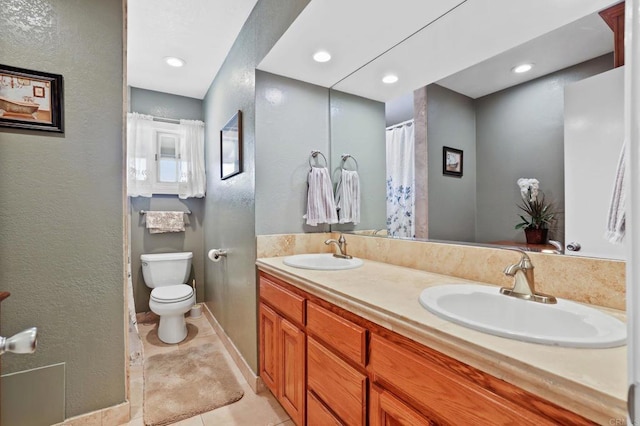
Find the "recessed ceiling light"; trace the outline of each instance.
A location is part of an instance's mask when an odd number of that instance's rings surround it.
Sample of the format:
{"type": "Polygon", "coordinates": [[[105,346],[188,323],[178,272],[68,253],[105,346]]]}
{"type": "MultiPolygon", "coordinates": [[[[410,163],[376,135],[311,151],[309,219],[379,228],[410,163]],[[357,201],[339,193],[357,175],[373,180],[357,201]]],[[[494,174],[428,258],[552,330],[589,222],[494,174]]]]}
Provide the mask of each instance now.
{"type": "Polygon", "coordinates": [[[391,84],[395,83],[399,80],[398,76],[392,74],[388,74],[382,78],[382,81],[387,84],[391,84]]]}
{"type": "Polygon", "coordinates": [[[529,63],[525,63],[517,66],[512,69],[513,72],[516,73],[523,73],[527,72],[533,68],[533,64],[529,63]]]}
{"type": "Polygon", "coordinates": [[[185,61],[179,58],[175,57],[165,57],[164,59],[167,64],[173,67],[182,67],[185,63],[185,61]]]}
{"type": "Polygon", "coordinates": [[[318,51],[313,55],[313,59],[318,62],[327,62],[331,59],[331,55],[326,51],[318,51]]]}

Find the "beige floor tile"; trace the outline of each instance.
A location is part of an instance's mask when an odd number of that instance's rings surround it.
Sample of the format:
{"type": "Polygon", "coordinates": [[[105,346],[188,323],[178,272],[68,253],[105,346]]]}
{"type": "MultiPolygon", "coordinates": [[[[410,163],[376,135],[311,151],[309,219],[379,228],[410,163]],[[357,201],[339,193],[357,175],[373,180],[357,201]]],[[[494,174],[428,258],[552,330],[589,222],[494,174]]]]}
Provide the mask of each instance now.
{"type": "Polygon", "coordinates": [[[278,425],[289,419],[289,416],[275,399],[270,392],[264,392],[260,394],[254,394],[250,387],[246,383],[242,386],[246,394],[237,402],[200,415],[205,426],[242,426],[246,425],[257,426],[269,426],[278,425]]]}
{"type": "Polygon", "coordinates": [[[214,336],[215,332],[203,314],[199,318],[194,318],[187,316],[186,319],[187,324],[192,324],[198,328],[198,337],[207,336],[214,336]]]}
{"type": "Polygon", "coordinates": [[[174,423],[172,423],[171,426],[203,426],[203,422],[200,415],[174,423]]]}
{"type": "Polygon", "coordinates": [[[138,417],[129,421],[129,423],[127,423],[127,426],[145,426],[144,421],[142,417],[138,417]]]}
{"type": "Polygon", "coordinates": [[[218,336],[214,335],[204,336],[198,335],[190,339],[188,338],[178,344],[179,348],[183,349],[195,346],[198,346],[206,344],[213,344],[217,347],[224,349],[224,347],[221,342],[218,336]]]}

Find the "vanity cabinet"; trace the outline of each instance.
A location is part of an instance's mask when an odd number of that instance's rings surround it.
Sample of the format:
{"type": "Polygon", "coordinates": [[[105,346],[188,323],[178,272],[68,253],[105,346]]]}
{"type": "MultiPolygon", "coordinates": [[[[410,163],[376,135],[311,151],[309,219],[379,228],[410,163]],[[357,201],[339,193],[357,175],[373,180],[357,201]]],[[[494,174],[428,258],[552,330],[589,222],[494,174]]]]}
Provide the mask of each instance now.
{"type": "Polygon", "coordinates": [[[305,376],[306,354],[305,334],[303,330],[305,299],[298,295],[287,290],[265,278],[260,279],[259,328],[259,368],[260,374],[265,384],[272,392],[296,424],[300,425],[304,424],[305,412],[305,376]]]}
{"type": "Polygon", "coordinates": [[[261,271],[260,276],[260,376],[289,413],[297,425],[331,425],[410,426],[455,424],[586,425],[595,423],[515,386],[358,316],[261,271]]]}

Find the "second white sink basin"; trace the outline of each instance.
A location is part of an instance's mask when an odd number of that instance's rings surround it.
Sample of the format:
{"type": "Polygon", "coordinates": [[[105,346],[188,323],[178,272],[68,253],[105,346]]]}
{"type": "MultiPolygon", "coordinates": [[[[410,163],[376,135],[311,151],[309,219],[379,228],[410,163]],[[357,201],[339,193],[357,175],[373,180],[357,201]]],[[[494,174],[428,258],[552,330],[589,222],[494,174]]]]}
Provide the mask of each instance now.
{"type": "Polygon", "coordinates": [[[322,270],[343,270],[356,268],[362,266],[363,262],[362,260],[357,258],[345,259],[336,257],[329,253],[315,253],[313,254],[302,254],[285,257],[283,260],[283,264],[290,266],[303,269],[322,270]]]}
{"type": "Polygon", "coordinates": [[[519,299],[501,294],[498,287],[463,284],[450,284],[431,287],[422,291],[419,300],[422,306],[436,315],[464,326],[503,337],[530,342],[567,347],[594,348],[606,348],[626,345],[626,325],[612,316],[590,307],[558,298],[558,304],[546,304],[519,299]]]}

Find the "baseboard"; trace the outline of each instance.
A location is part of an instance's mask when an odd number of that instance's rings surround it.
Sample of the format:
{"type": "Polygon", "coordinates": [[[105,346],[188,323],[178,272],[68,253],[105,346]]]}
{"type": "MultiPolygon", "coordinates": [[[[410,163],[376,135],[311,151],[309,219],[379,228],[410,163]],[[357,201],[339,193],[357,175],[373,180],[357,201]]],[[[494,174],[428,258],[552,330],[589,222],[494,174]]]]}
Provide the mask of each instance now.
{"type": "Polygon", "coordinates": [[[127,424],[130,420],[130,402],[126,400],[126,402],[110,407],[76,416],[65,420],[65,421],[54,426],[78,426],[93,425],[110,426],[127,424]]]}
{"type": "Polygon", "coordinates": [[[267,389],[260,377],[255,374],[233,342],[229,337],[211,312],[206,304],[202,304],[205,316],[231,356],[234,362],[249,385],[256,394],[264,391],[267,389]]]}

